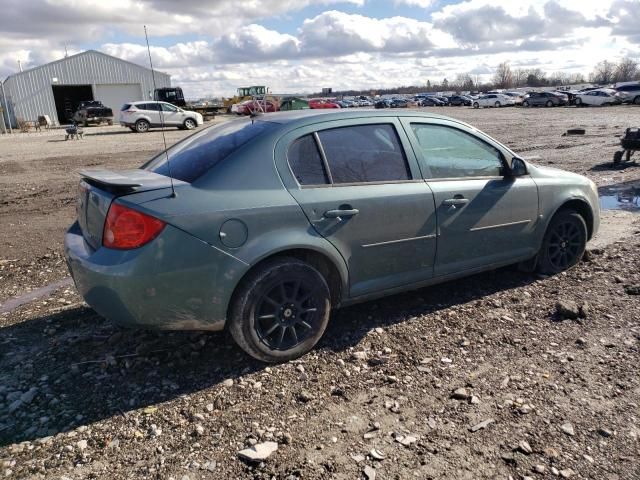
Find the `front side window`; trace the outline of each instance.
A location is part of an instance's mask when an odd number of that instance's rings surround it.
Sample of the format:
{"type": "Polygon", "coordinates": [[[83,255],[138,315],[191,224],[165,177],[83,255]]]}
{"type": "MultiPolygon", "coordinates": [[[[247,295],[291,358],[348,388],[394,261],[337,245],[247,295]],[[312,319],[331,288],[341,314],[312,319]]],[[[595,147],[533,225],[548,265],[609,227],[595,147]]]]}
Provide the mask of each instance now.
{"type": "Polygon", "coordinates": [[[395,128],[389,124],[370,124],[329,129],[318,132],[325,154],[334,184],[400,181],[410,180],[411,176],[405,155],[395,128]]]}
{"type": "Polygon", "coordinates": [[[417,139],[429,170],[429,178],[455,178],[500,176],[503,166],[500,152],[495,148],[469,133],[451,127],[439,125],[411,123],[411,127],[417,139]]]}
{"type": "Polygon", "coordinates": [[[176,112],[177,110],[177,108],[171,104],[163,103],[161,105],[162,110],[166,112],[176,112]]]}
{"type": "Polygon", "coordinates": [[[294,141],[289,147],[287,156],[292,171],[297,180],[300,185],[320,185],[329,183],[322,159],[314,138],[310,133],[294,141]]]}

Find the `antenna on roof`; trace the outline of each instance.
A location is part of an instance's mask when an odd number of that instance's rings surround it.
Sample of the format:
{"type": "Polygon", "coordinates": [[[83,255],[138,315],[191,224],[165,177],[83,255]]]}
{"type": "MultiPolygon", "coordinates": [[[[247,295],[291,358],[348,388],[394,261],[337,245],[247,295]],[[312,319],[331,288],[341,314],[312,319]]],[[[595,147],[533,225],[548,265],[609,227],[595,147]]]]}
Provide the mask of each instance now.
{"type": "MultiPolygon", "coordinates": [[[[176,194],[172,175],[171,171],[170,162],[167,146],[165,133],[165,129],[164,112],[159,104],[160,109],[159,111],[160,115],[162,136],[165,156],[166,156],[167,167],[171,185],[171,197],[175,198],[176,194]]],[[[149,43],[146,25],[144,25],[145,38],[147,46],[150,65],[152,75],[152,79],[154,88],[154,97],[157,89],[155,79],[155,75],[153,67],[149,43]]]]}

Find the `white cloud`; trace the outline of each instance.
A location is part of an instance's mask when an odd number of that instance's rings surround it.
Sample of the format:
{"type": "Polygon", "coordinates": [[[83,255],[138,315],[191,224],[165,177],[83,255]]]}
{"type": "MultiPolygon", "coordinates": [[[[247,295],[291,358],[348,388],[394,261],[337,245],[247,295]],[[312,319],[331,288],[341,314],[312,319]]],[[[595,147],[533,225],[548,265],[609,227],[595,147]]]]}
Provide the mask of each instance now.
{"type": "Polygon", "coordinates": [[[414,6],[423,8],[427,8],[431,6],[435,3],[435,0],[394,0],[395,5],[399,5],[404,4],[410,6],[414,6]]]}

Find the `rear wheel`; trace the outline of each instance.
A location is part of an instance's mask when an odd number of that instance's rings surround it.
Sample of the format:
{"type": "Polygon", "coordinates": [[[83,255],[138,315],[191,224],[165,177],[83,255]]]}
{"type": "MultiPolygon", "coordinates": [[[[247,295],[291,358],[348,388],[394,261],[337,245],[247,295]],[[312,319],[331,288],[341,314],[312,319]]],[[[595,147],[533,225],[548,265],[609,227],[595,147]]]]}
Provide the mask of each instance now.
{"type": "Polygon", "coordinates": [[[141,119],[142,120],[138,120],[135,124],[135,131],[139,133],[144,133],[149,131],[150,125],[148,121],[141,119]]]}
{"type": "Polygon", "coordinates": [[[580,107],[583,104],[582,99],[578,98],[576,98],[575,102],[576,106],[580,107]]]}
{"type": "Polygon", "coordinates": [[[293,258],[280,258],[266,263],[248,276],[241,284],[233,298],[228,329],[235,342],[249,355],[259,360],[272,363],[286,361],[299,357],[311,350],[324,333],[330,316],[330,293],[325,279],[318,271],[308,264],[293,258]]]}
{"type": "Polygon", "coordinates": [[[473,108],[476,109],[480,108],[479,107],[479,103],[478,102],[474,102],[473,104],[473,108]]]}
{"type": "Polygon", "coordinates": [[[502,107],[501,106],[501,103],[498,101],[495,102],[495,107],[498,108],[502,107]]]}
{"type": "Polygon", "coordinates": [[[185,129],[190,130],[196,128],[197,124],[194,119],[189,118],[185,120],[183,125],[185,129]]]}
{"type": "Polygon", "coordinates": [[[582,216],[573,210],[561,210],[552,219],[547,229],[539,256],[539,270],[546,274],[555,274],[568,269],[577,264],[583,256],[586,247],[587,237],[587,226],[582,216]]]}
{"type": "Polygon", "coordinates": [[[634,98],[633,103],[636,105],[640,105],[640,96],[638,96],[634,98]]]}
{"type": "Polygon", "coordinates": [[[554,104],[553,103],[551,100],[548,100],[546,103],[546,107],[553,107],[554,104]]]}
{"type": "Polygon", "coordinates": [[[527,101],[525,101],[522,103],[523,107],[530,107],[530,103],[527,101]]]}

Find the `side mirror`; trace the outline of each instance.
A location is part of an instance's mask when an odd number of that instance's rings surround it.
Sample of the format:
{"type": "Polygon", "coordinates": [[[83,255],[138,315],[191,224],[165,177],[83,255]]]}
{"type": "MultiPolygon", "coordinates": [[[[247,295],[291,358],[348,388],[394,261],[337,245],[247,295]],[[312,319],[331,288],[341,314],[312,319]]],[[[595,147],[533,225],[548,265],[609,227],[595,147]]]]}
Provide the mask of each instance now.
{"type": "Polygon", "coordinates": [[[523,176],[527,174],[526,164],[523,159],[517,157],[513,157],[511,161],[510,176],[515,177],[523,176]]]}

